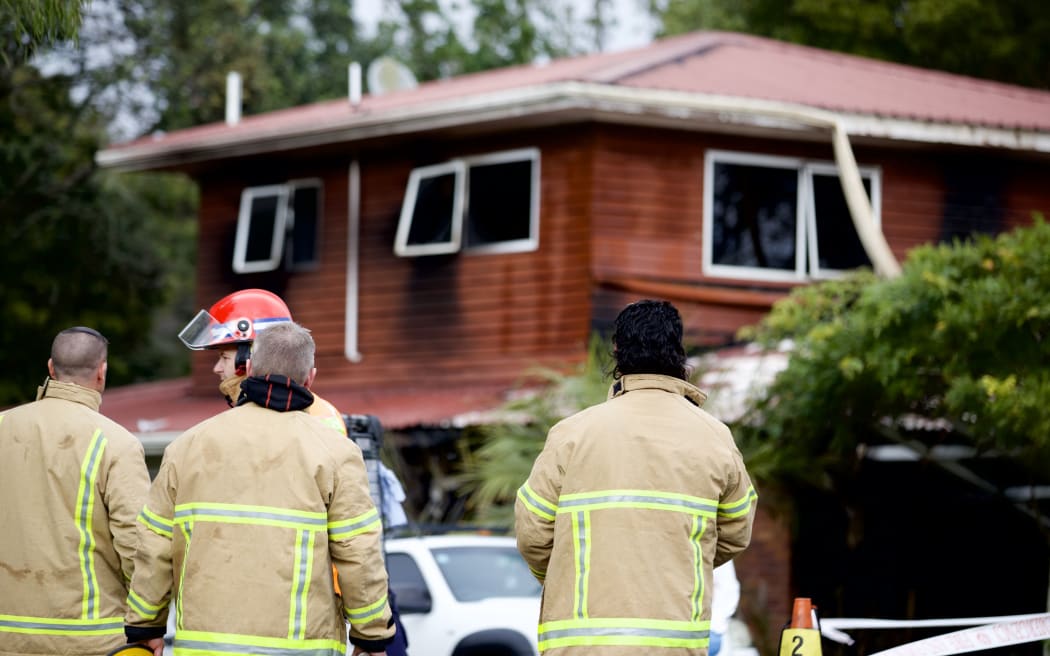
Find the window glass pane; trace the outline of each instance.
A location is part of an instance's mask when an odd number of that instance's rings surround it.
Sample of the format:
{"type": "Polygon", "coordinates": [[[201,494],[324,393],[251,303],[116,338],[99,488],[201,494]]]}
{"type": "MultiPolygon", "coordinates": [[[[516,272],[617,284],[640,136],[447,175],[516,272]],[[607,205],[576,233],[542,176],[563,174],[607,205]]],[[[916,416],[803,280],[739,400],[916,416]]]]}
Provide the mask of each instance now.
{"type": "Polygon", "coordinates": [[[541,588],[517,550],[512,547],[455,547],[432,549],[434,557],[454,596],[460,601],[476,601],[492,597],[536,597],[540,595],[541,588]]]}
{"type": "Polygon", "coordinates": [[[277,195],[268,195],[266,196],[257,196],[252,199],[249,228],[244,260],[246,262],[265,261],[270,260],[274,242],[274,235],[278,203],[282,197],[277,195]]]}
{"type": "Polygon", "coordinates": [[[796,215],[798,174],[797,170],[731,163],[715,163],[712,214],[712,263],[718,265],[765,268],[792,271],[796,269],[796,215]]]}
{"type": "Polygon", "coordinates": [[[291,205],[295,216],[290,241],[289,265],[293,268],[314,264],[318,259],[318,236],[320,213],[320,188],[316,186],[303,186],[294,188],[291,205]]]}
{"type": "Polygon", "coordinates": [[[516,240],[527,240],[531,236],[532,196],[532,159],[505,163],[472,165],[469,170],[469,187],[466,232],[466,247],[516,240]]]}
{"type": "MultiPolygon", "coordinates": [[[[838,176],[823,174],[814,174],[812,178],[813,194],[817,231],[817,241],[818,265],[820,269],[844,270],[865,266],[871,267],[871,263],[861,243],[852,220],[838,176]]],[[[871,179],[866,177],[862,179],[869,200],[871,196],[871,179]]]]}
{"type": "Polygon", "coordinates": [[[424,578],[413,558],[407,554],[391,553],[387,555],[387,567],[390,586],[396,594],[406,589],[428,590],[424,578]]]}
{"type": "Polygon", "coordinates": [[[449,172],[420,179],[411,220],[411,225],[407,240],[407,245],[437,244],[450,242],[452,238],[452,225],[455,196],[456,172],[449,172]]]}

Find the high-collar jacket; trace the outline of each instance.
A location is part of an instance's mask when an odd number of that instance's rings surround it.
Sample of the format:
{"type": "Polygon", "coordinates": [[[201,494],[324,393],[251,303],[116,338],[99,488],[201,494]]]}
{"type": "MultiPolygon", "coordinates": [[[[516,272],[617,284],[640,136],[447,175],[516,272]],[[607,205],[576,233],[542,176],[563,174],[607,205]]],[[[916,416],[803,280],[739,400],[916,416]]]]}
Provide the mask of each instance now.
{"type": "Polygon", "coordinates": [[[534,574],[544,583],[539,632],[541,653],[562,656],[605,656],[633,652],[666,656],[704,656],[710,638],[712,568],[733,558],[749,544],[757,496],[729,429],[701,408],[706,395],[688,382],[663,375],[626,375],[612,384],[607,401],[582,411],[553,426],[526,482],[519,491],[515,509],[518,547],[534,574]]]}
{"type": "Polygon", "coordinates": [[[140,542],[127,613],[128,636],[163,632],[170,599],[174,599],[176,611],[175,653],[341,654],[346,648],[345,620],[350,623],[350,640],[379,652],[393,634],[387,597],[387,578],[382,558],[380,518],[369,494],[367,475],[360,447],[304,410],[281,412],[249,401],[198,424],[175,439],[168,447],[140,518],[140,542]],[[341,598],[334,593],[333,564],[338,573],[341,598]]]}
{"type": "Polygon", "coordinates": [[[67,382],[49,380],[39,390],[37,400],[0,413],[0,591],[0,656],[35,654],[103,654],[124,643],[123,618],[136,541],[135,519],[144,501],[150,483],[141,443],[121,426],[99,414],[100,392],[67,382]]]}

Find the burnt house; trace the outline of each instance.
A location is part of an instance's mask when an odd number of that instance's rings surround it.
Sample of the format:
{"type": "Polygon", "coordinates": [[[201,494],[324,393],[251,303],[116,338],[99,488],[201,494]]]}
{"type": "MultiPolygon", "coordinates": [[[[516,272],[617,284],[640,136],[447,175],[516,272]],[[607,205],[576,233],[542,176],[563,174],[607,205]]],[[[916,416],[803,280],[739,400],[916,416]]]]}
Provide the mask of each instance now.
{"type": "MultiPolygon", "coordinates": [[[[180,171],[192,177],[200,188],[197,300],[202,308],[237,288],[264,287],[284,296],[297,320],[312,330],[318,344],[318,392],[345,411],[377,414],[388,428],[425,435],[459,426],[477,411],[494,408],[532,366],[578,362],[593,328],[606,326],[624,304],[641,297],[667,298],[682,310],[691,343],[710,347],[732,343],[737,328],[756,321],[792,288],[863,266],[890,267],[916,245],[1024,225],[1050,207],[1050,93],[824,51],[735,33],[700,32],[659,41],[640,49],[591,55],[444,79],[389,93],[331,100],[113,145],[98,154],[98,163],[111,169],[180,171]],[[859,216],[841,184],[845,176],[863,189],[866,211],[859,216]]],[[[190,379],[152,383],[107,392],[104,411],[139,433],[173,434],[220,410],[210,358],[197,354],[190,379]]],[[[761,592],[773,619],[788,617],[791,587],[787,526],[766,517],[756,529],[756,549],[742,568],[745,585],[761,592]]]]}

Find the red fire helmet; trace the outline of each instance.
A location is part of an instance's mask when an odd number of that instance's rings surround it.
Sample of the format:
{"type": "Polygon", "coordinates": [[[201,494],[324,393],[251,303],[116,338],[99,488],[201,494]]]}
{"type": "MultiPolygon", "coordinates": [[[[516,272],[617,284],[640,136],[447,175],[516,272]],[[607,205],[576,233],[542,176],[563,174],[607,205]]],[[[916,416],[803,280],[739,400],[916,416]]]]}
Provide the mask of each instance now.
{"type": "Polygon", "coordinates": [[[180,340],[190,349],[197,350],[232,347],[244,343],[252,343],[257,332],[277,323],[292,321],[290,310],[279,296],[263,289],[245,289],[230,294],[216,302],[209,310],[201,310],[179,333],[180,340]]]}

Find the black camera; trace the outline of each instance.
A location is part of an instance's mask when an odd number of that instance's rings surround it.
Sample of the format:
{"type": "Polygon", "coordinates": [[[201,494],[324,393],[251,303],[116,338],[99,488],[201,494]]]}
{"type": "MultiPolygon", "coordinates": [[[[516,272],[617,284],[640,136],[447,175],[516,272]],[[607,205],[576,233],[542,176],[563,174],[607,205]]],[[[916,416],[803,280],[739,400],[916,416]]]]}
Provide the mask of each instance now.
{"type": "Polygon", "coordinates": [[[342,414],[343,420],[347,430],[348,437],[356,443],[362,452],[368,477],[370,493],[376,508],[382,510],[382,488],[380,482],[380,463],[383,429],[380,421],[375,415],[355,414],[342,414]]]}

